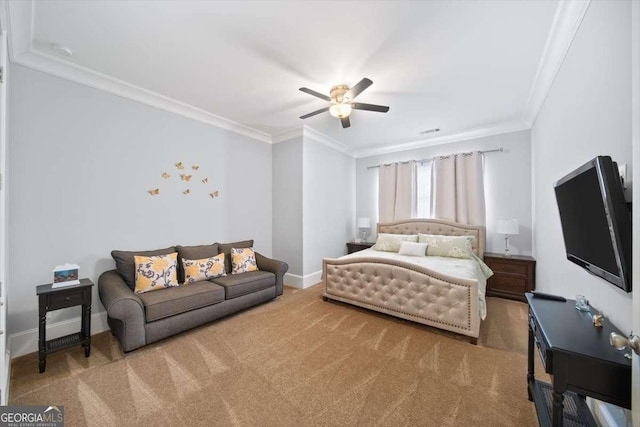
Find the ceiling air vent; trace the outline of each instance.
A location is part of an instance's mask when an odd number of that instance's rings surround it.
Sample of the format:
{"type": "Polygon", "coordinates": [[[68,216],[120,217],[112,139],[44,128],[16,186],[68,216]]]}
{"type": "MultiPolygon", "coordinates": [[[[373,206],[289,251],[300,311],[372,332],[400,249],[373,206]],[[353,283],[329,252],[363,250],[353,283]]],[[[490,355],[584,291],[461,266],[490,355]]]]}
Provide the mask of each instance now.
{"type": "Polygon", "coordinates": [[[434,129],[430,129],[419,132],[419,134],[423,135],[435,133],[439,132],[441,130],[438,128],[432,128],[434,129]]]}

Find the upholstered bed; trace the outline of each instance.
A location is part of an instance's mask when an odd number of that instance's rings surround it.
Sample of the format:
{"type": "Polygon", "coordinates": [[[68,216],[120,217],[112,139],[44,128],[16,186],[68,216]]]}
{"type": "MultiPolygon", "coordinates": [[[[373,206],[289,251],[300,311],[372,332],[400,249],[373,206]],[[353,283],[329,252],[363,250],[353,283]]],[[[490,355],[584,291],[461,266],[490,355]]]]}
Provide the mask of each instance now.
{"type": "MultiPolygon", "coordinates": [[[[484,298],[486,277],[480,273],[476,274],[458,273],[455,268],[440,268],[447,259],[435,260],[442,257],[425,257],[420,264],[410,257],[377,253],[373,250],[367,250],[335,259],[324,258],[323,263],[323,299],[340,301],[471,337],[469,341],[476,345],[481,319],[485,314],[484,298]]],[[[473,253],[481,260],[484,254],[485,240],[484,227],[466,225],[435,219],[412,219],[389,223],[382,223],[377,226],[377,233],[402,234],[421,234],[451,236],[473,236],[472,245],[473,253]]],[[[450,259],[453,265],[471,270],[474,260],[450,259]]]]}

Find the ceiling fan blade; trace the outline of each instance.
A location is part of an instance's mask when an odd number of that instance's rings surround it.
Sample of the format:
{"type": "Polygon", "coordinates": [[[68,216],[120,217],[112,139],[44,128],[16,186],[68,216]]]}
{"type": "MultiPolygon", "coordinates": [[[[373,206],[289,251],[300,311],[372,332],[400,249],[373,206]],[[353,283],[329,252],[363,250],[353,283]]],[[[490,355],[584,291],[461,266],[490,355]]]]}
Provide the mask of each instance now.
{"type": "Polygon", "coordinates": [[[349,117],[345,117],[340,119],[342,124],[342,127],[345,128],[349,128],[350,126],[350,121],[349,117]]]}
{"type": "Polygon", "coordinates": [[[327,107],[320,109],[310,113],[300,116],[300,119],[305,119],[312,116],[328,111],[329,111],[330,107],[327,107]]]}
{"type": "Polygon", "coordinates": [[[324,100],[327,101],[332,101],[332,99],[328,96],[315,91],[305,87],[301,87],[303,88],[299,88],[299,90],[306,93],[324,100]]]}
{"type": "Polygon", "coordinates": [[[368,78],[364,78],[359,82],[347,92],[344,94],[343,98],[344,102],[350,101],[354,99],[362,92],[374,83],[368,78]]]}
{"type": "Polygon", "coordinates": [[[387,106],[376,105],[372,104],[360,103],[353,103],[349,105],[351,105],[353,109],[365,110],[370,111],[381,112],[385,113],[389,111],[389,107],[387,106]]]}

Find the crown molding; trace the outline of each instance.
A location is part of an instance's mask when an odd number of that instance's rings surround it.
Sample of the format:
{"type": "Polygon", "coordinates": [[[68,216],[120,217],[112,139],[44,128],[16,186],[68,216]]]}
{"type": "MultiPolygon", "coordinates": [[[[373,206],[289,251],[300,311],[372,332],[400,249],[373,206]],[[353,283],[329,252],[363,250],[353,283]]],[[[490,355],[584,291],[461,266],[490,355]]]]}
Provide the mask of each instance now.
{"type": "Polygon", "coordinates": [[[132,100],[202,122],[267,143],[272,143],[271,135],[265,132],[250,127],[171,98],[98,72],[36,49],[33,42],[33,29],[34,5],[33,1],[6,2],[11,27],[10,42],[10,55],[12,62],[43,72],[115,95],[124,98],[132,100]]]}
{"type": "Polygon", "coordinates": [[[329,147],[350,157],[355,158],[355,154],[354,150],[342,143],[326,135],[321,133],[307,125],[303,125],[303,138],[322,144],[329,147]]]}
{"type": "Polygon", "coordinates": [[[11,61],[15,61],[16,56],[21,53],[29,51],[31,46],[33,23],[33,11],[34,5],[33,1],[16,1],[2,0],[1,6],[7,19],[9,53],[11,61]]]}
{"type": "Polygon", "coordinates": [[[521,120],[517,122],[507,122],[494,126],[435,138],[376,148],[356,150],[305,125],[276,135],[272,135],[204,110],[87,68],[35,48],[33,42],[34,13],[36,5],[35,0],[0,0],[0,32],[8,28],[9,38],[9,55],[12,62],[124,98],[132,100],[202,122],[267,143],[278,143],[302,135],[312,140],[326,145],[349,156],[358,158],[471,139],[528,129],[532,127],[541,109],[587,10],[592,0],[560,0],[521,120]]]}
{"type": "Polygon", "coordinates": [[[566,56],[590,4],[591,0],[561,0],[558,5],[545,46],[523,114],[523,119],[531,128],[534,124],[538,114],[544,103],[566,56]]]}
{"type": "Polygon", "coordinates": [[[272,144],[277,144],[294,138],[303,136],[303,126],[301,126],[272,136],[272,144]]]}
{"type": "Polygon", "coordinates": [[[8,33],[8,29],[7,10],[6,1],[4,0],[0,0],[0,32],[6,34],[8,33]]]}
{"type": "Polygon", "coordinates": [[[521,121],[517,120],[511,122],[507,122],[487,128],[480,128],[445,136],[431,138],[423,140],[376,148],[360,150],[356,151],[354,157],[358,159],[371,156],[387,154],[426,147],[480,138],[526,130],[530,130],[530,126],[521,121]]]}
{"type": "Polygon", "coordinates": [[[267,133],[252,128],[173,99],[100,73],[92,70],[38,51],[33,50],[21,54],[15,57],[14,62],[21,65],[90,87],[124,98],[132,100],[202,122],[239,134],[267,143],[271,143],[271,136],[267,133]]]}

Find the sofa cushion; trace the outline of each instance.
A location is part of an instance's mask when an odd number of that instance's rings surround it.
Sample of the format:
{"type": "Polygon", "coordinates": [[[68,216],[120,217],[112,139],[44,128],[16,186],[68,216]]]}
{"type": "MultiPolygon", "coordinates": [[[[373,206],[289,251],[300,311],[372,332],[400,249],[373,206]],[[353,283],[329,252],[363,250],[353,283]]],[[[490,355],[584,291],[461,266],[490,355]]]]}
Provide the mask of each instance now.
{"type": "Polygon", "coordinates": [[[212,279],[210,281],[224,287],[225,291],[226,299],[231,299],[267,288],[275,285],[276,277],[273,273],[265,271],[252,271],[254,272],[249,272],[212,279]]]}
{"type": "MultiPolygon", "coordinates": [[[[219,254],[218,243],[207,245],[185,246],[178,245],[176,247],[178,254],[178,260],[186,259],[189,260],[197,260],[214,257],[219,254]]],[[[182,262],[178,262],[178,278],[181,284],[185,281],[185,276],[182,262]]]]}
{"type": "Polygon", "coordinates": [[[151,257],[139,256],[134,256],[135,268],[135,287],[134,292],[137,294],[178,286],[177,275],[177,252],[168,255],[152,256],[151,257]]]}
{"type": "Polygon", "coordinates": [[[253,240],[248,240],[244,241],[240,241],[231,243],[219,243],[218,245],[219,253],[225,253],[225,265],[226,273],[228,274],[232,272],[231,265],[231,256],[230,254],[231,248],[249,248],[253,247],[253,240]]]}
{"type": "Polygon", "coordinates": [[[147,256],[146,257],[170,254],[176,252],[176,248],[172,246],[168,248],[148,251],[127,251],[113,250],[111,254],[116,264],[116,269],[123,278],[128,286],[133,290],[135,289],[135,264],[134,257],[137,256],[147,256]]]}
{"type": "Polygon", "coordinates": [[[224,301],[225,297],[225,292],[224,288],[209,281],[202,281],[180,286],[164,289],[154,292],[150,292],[138,295],[142,301],[145,308],[145,314],[146,322],[151,322],[182,313],[214,304],[224,301]]]}

